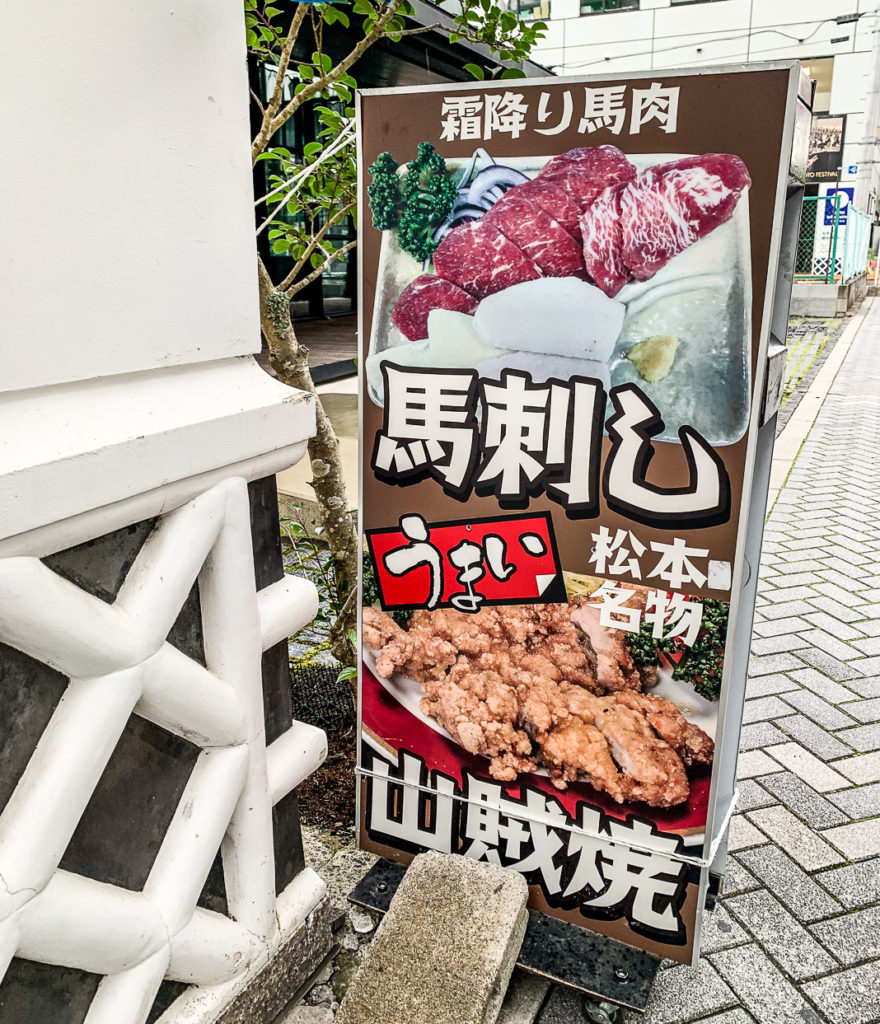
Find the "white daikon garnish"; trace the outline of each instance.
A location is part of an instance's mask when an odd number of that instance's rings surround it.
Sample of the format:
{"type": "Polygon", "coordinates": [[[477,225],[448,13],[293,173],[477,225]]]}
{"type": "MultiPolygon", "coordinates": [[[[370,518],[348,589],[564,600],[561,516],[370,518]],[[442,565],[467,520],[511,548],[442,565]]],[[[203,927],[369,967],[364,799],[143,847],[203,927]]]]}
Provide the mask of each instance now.
{"type": "Polygon", "coordinates": [[[574,375],[600,380],[606,391],[610,390],[610,373],[606,363],[598,360],[576,359],[550,354],[527,352],[514,352],[502,357],[489,359],[475,364],[480,377],[499,380],[503,369],[512,369],[523,370],[529,373],[533,383],[542,383],[550,378],[566,381],[574,375]]]}
{"type": "Polygon", "coordinates": [[[423,367],[470,368],[480,361],[506,356],[506,350],[488,347],[474,329],[474,317],[459,312],[435,308],[428,315],[428,338],[395,346],[369,355],[365,361],[365,374],[371,394],[379,401],[383,401],[384,390],[381,363],[388,362],[403,366],[423,367]]]}
{"type": "Polygon", "coordinates": [[[606,361],[610,357],[623,323],[625,308],[622,303],[609,297],[600,289],[577,278],[543,278],[514,285],[485,298],[480,303],[474,316],[475,327],[485,344],[494,347],[556,355],[570,358],[606,361]]]}

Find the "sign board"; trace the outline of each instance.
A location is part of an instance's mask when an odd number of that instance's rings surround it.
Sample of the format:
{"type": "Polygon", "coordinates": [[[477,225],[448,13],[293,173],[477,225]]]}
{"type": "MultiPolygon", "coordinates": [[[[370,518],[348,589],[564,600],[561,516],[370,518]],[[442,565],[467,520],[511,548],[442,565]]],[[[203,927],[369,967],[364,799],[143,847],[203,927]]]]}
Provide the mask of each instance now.
{"type": "Polygon", "coordinates": [[[854,175],[858,174],[858,164],[852,164],[847,167],[847,174],[854,175]]]}
{"type": "Polygon", "coordinates": [[[823,203],[824,210],[823,221],[826,226],[833,226],[835,218],[835,207],[839,206],[838,225],[846,225],[849,204],[854,200],[855,187],[826,187],[823,193],[829,201],[823,203]],[[834,195],[839,195],[840,199],[837,204],[830,200],[834,195]]]}
{"type": "Polygon", "coordinates": [[[734,652],[728,638],[750,633],[752,607],[739,599],[749,573],[743,554],[765,374],[768,324],[794,127],[798,64],[777,64],[748,69],[369,90],[359,94],[363,570],[359,772],[360,845],[399,862],[425,849],[458,852],[518,869],[530,883],[533,908],[684,963],[694,959],[709,867],[731,812],[748,647],[734,652]]]}
{"type": "Polygon", "coordinates": [[[806,182],[812,184],[838,180],[843,163],[843,150],[845,135],[846,115],[837,115],[822,114],[813,116],[811,129],[806,182]]]}

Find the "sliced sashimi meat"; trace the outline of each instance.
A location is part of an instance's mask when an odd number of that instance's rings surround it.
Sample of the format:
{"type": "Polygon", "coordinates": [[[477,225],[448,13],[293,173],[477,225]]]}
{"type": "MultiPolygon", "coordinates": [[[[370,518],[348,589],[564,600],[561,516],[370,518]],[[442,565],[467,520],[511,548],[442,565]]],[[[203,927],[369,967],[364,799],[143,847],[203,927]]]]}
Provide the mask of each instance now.
{"type": "Polygon", "coordinates": [[[750,177],[742,159],[730,154],[706,154],[650,167],[619,192],[622,262],[636,279],[646,280],[652,277],[674,257],[729,219],[743,190],[750,185],[750,177]]]}
{"type": "Polygon", "coordinates": [[[552,183],[564,189],[582,213],[590,207],[606,188],[631,182],[636,178],[636,169],[629,161],[623,152],[613,146],[607,145],[598,147],[583,147],[574,149],[553,158],[545,164],[536,180],[548,184],[552,183]]]}
{"type": "Polygon", "coordinates": [[[493,206],[482,218],[482,223],[497,228],[529,258],[533,261],[545,277],[573,277],[586,278],[582,248],[555,219],[528,199],[519,197],[516,189],[512,189],[493,206]]]}
{"type": "Polygon", "coordinates": [[[411,341],[428,338],[428,316],[433,309],[444,309],[467,314],[474,313],[479,300],[452,282],[431,274],[422,274],[408,285],[401,293],[392,311],[392,320],[396,327],[411,341]]]}
{"type": "Polygon", "coordinates": [[[527,199],[554,219],[577,241],[580,237],[578,222],[581,213],[580,208],[569,195],[566,189],[550,182],[534,179],[509,190],[499,202],[514,196],[521,199],[527,199]]]}
{"type": "Polygon", "coordinates": [[[623,242],[620,212],[620,196],[627,186],[612,186],[604,191],[599,197],[581,216],[580,225],[583,241],[583,253],[586,271],[594,282],[609,296],[614,297],[632,277],[623,262],[623,242]]]}
{"type": "Polygon", "coordinates": [[[452,229],[433,255],[434,268],[437,275],[454,283],[471,295],[481,298],[521,282],[538,279],[543,276],[536,264],[524,254],[522,250],[491,224],[485,224],[484,218],[452,229]]]}

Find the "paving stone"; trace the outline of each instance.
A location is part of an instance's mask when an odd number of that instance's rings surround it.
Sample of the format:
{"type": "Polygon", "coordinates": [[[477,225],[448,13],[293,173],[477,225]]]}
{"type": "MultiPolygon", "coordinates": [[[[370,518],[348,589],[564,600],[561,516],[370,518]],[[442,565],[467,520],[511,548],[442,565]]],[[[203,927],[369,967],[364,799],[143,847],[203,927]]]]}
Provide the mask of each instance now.
{"type": "Polygon", "coordinates": [[[802,922],[811,922],[841,911],[841,904],[818,884],[778,847],[771,845],[766,845],[741,852],[737,858],[752,877],[757,878],[802,922]]]}
{"type": "Polygon", "coordinates": [[[623,1021],[627,1024],[638,1021],[644,1024],[670,1024],[695,1020],[706,1015],[735,1005],[737,1001],[727,984],[722,979],[707,958],[701,957],[695,967],[678,965],[659,972],[653,985],[644,1016],[636,1013],[624,1015],[623,1021]]]}
{"type": "Polygon", "coordinates": [[[749,724],[782,716],[790,713],[790,708],[776,696],[757,698],[745,701],[743,716],[743,723],[749,724]]]}
{"type": "Polygon", "coordinates": [[[858,657],[858,651],[824,630],[809,630],[799,635],[804,644],[812,647],[816,647],[842,662],[846,662],[851,658],[858,657]]]}
{"type": "MultiPolygon", "coordinates": [[[[842,589],[849,587],[851,591],[858,591],[864,588],[865,584],[859,579],[857,574],[842,572],[836,569],[831,569],[820,572],[819,576],[822,579],[833,584],[842,589]]],[[[850,601],[852,602],[854,598],[850,595],[850,601]]]]}
{"type": "Polygon", "coordinates": [[[791,855],[800,866],[809,871],[839,863],[842,858],[839,853],[815,834],[784,807],[776,806],[756,810],[748,813],[748,819],[785,851],[791,855]]]}
{"type": "Polygon", "coordinates": [[[866,818],[880,815],[880,782],[830,794],[829,799],[853,819],[866,818]]]}
{"type": "MultiPolygon", "coordinates": [[[[810,785],[812,789],[822,793],[847,787],[849,783],[848,779],[836,771],[798,743],[793,742],[769,748],[765,753],[810,785]]],[[[753,771],[752,776],[763,773],[753,771]]]]}
{"type": "Polygon", "coordinates": [[[846,711],[854,718],[861,722],[866,724],[880,721],[880,698],[876,698],[869,700],[861,700],[847,706],[846,711]]]}
{"type": "Polygon", "coordinates": [[[754,632],[761,637],[772,637],[787,633],[795,633],[810,629],[810,623],[797,616],[779,618],[772,618],[755,625],[754,632]]]}
{"type": "Polygon", "coordinates": [[[523,875],[464,857],[430,853],[418,855],[410,865],[343,1000],[336,1019],[338,1024],[412,1024],[429,1020],[434,1024],[483,1024],[496,1019],[525,933],[527,888],[523,875]]]}
{"type": "Polygon", "coordinates": [[[791,669],[798,669],[803,667],[803,663],[792,655],[783,653],[775,655],[767,655],[762,657],[752,656],[749,661],[748,673],[750,677],[782,672],[791,669]]]}
{"type": "Polygon", "coordinates": [[[839,738],[859,752],[871,752],[880,749],[880,723],[868,725],[843,730],[838,733],[839,738]]]}
{"type": "Polygon", "coordinates": [[[851,781],[860,785],[880,781],[880,750],[873,753],[859,755],[832,762],[832,767],[851,781]]]}
{"type": "Polygon", "coordinates": [[[878,993],[880,989],[880,961],[852,968],[806,984],[804,990],[831,1024],[875,1024],[878,1018],[878,993]]]}
{"type": "Polygon", "coordinates": [[[771,805],[777,802],[776,798],[770,794],[751,777],[737,781],[738,798],[736,807],[739,812],[744,812],[771,805]]]}
{"type": "Polygon", "coordinates": [[[768,842],[768,838],[743,815],[739,814],[732,817],[729,828],[728,841],[728,849],[731,853],[768,842]]]}
{"type": "Polygon", "coordinates": [[[869,657],[859,659],[850,663],[853,670],[856,675],[865,677],[877,674],[880,674],[880,657],[869,657]]]}
{"type": "Polygon", "coordinates": [[[875,655],[880,654],[880,637],[876,636],[852,641],[852,646],[859,650],[863,655],[875,655]]]}
{"type": "MultiPolygon", "coordinates": [[[[843,604],[826,596],[810,596],[809,603],[833,618],[848,623],[853,623],[865,617],[850,607],[849,603],[843,604]]],[[[830,626],[824,627],[833,632],[830,626]]]]}
{"type": "Polygon", "coordinates": [[[781,766],[764,752],[759,750],[753,750],[739,754],[737,765],[737,779],[749,779],[759,775],[764,775],[783,770],[781,766]]]}
{"type": "MultiPolygon", "coordinates": [[[[856,822],[826,830],[821,834],[836,847],[851,861],[861,860],[869,857],[880,857],[880,817],[869,820],[856,822]]],[[[880,862],[876,868],[880,872],[880,862]]]]}
{"type": "Polygon", "coordinates": [[[717,903],[712,911],[704,914],[702,919],[701,946],[702,955],[752,941],[751,937],[727,911],[726,904],[717,903]]]}
{"type": "MultiPolygon", "coordinates": [[[[745,751],[774,745],[785,741],[786,737],[776,726],[768,722],[762,722],[751,725],[747,725],[742,728],[740,739],[740,750],[745,751]]],[[[841,753],[849,752],[841,743],[840,748],[841,753]]]]}
{"type": "Polygon", "coordinates": [[[809,586],[801,585],[768,590],[766,595],[770,601],[787,601],[807,599],[813,595],[813,591],[809,586]]]}
{"type": "MultiPolygon", "coordinates": [[[[739,861],[736,857],[730,856],[727,860],[722,886],[722,890],[725,896],[731,895],[759,887],[760,883],[739,861]]],[[[765,846],[746,851],[751,854],[768,847],[765,846]]]]}
{"type": "Polygon", "coordinates": [[[798,981],[834,970],[838,963],[767,890],[758,890],[725,900],[725,905],[792,979],[798,981]]]}
{"type": "Polygon", "coordinates": [[[762,950],[756,945],[747,945],[715,953],[711,957],[712,962],[746,1008],[760,1024],[821,1024],[820,1019],[793,986],[769,960],[762,950]]]}
{"type": "Polygon", "coordinates": [[[820,795],[792,772],[783,772],[759,778],[760,784],[771,793],[812,829],[821,829],[847,822],[847,814],[820,795]]]}
{"type": "Polygon", "coordinates": [[[777,720],[777,724],[790,736],[824,760],[829,760],[852,753],[848,746],[802,715],[794,715],[789,717],[777,720]]]}
{"type": "Polygon", "coordinates": [[[811,932],[846,966],[880,957],[880,905],[863,910],[842,915],[827,921],[820,922],[810,927],[811,932]]]}
{"type": "MultiPolygon", "coordinates": [[[[812,666],[824,674],[839,682],[844,682],[862,675],[870,674],[856,668],[853,664],[849,664],[834,657],[825,651],[817,648],[805,648],[799,651],[798,657],[800,661],[812,666]]],[[[795,665],[794,668],[801,668],[801,665],[795,665]]]]}
{"type": "Polygon", "coordinates": [[[875,637],[880,636],[880,619],[875,619],[871,620],[862,620],[857,622],[857,627],[867,636],[875,637]]]}
{"type": "Polygon", "coordinates": [[[698,1024],[754,1024],[754,1018],[741,1008],[736,1008],[701,1020],[698,1024]]]}
{"type": "Polygon", "coordinates": [[[822,577],[815,572],[810,571],[796,572],[774,574],[779,588],[792,588],[820,582],[822,577]]]}
{"type": "Polygon", "coordinates": [[[867,906],[880,901],[880,871],[875,861],[867,860],[854,864],[850,864],[817,874],[816,879],[847,908],[852,909],[867,906]]]}
{"type": "Polygon", "coordinates": [[[789,690],[796,689],[798,684],[787,676],[782,674],[772,674],[764,676],[751,677],[747,680],[746,697],[751,698],[774,695],[789,690]]]}
{"type": "Polygon", "coordinates": [[[765,619],[770,620],[776,620],[787,619],[792,616],[805,615],[810,613],[814,610],[813,604],[805,600],[789,600],[775,603],[768,603],[762,608],[765,619]]]}
{"type": "Polygon", "coordinates": [[[322,1006],[299,1004],[283,1019],[283,1024],[333,1024],[334,1018],[332,1009],[328,1006],[322,1006]]]}
{"type": "Polygon", "coordinates": [[[805,690],[798,690],[785,693],[782,699],[825,729],[840,729],[852,724],[852,719],[837,708],[829,704],[816,695],[805,690]]]}
{"type": "Polygon", "coordinates": [[[804,616],[811,625],[841,641],[854,641],[853,646],[857,646],[856,641],[864,639],[864,634],[857,629],[846,624],[825,612],[820,611],[804,616]]]}
{"type": "Polygon", "coordinates": [[[546,997],[550,984],[549,979],[528,973],[516,967],[513,974],[496,1024],[533,1024],[546,997]]]}
{"type": "MultiPolygon", "coordinates": [[[[751,649],[753,654],[759,656],[767,656],[783,652],[795,651],[809,646],[810,641],[804,639],[805,634],[785,634],[785,635],[753,639],[751,649]]],[[[859,653],[854,652],[854,656],[859,653]]]]}
{"type": "Polygon", "coordinates": [[[850,688],[863,699],[870,699],[876,697],[880,697],[880,676],[872,676],[868,677],[859,677],[847,681],[847,687],[850,688]]]}
{"type": "Polygon", "coordinates": [[[846,702],[851,702],[857,699],[858,694],[840,684],[829,679],[813,667],[791,672],[791,678],[795,680],[808,690],[816,694],[825,700],[833,704],[838,704],[846,702]]]}

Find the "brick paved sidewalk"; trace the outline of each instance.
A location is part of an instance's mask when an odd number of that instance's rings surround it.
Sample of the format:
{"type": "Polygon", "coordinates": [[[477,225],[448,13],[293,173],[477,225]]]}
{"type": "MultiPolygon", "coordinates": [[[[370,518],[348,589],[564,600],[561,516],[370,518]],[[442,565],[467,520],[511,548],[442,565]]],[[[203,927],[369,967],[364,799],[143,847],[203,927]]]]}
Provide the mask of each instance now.
{"type": "Polygon", "coordinates": [[[731,826],[729,872],[718,908],[706,918],[704,954],[698,970],[672,966],[660,972],[646,1016],[626,1014],[627,1024],[678,1024],[695,1021],[714,1024],[873,1024],[880,1021],[880,453],[880,302],[875,302],[852,346],[767,522],[739,768],[740,804],[731,826]]]}

